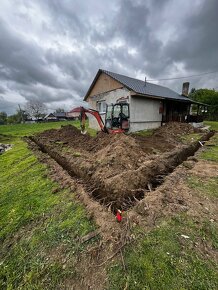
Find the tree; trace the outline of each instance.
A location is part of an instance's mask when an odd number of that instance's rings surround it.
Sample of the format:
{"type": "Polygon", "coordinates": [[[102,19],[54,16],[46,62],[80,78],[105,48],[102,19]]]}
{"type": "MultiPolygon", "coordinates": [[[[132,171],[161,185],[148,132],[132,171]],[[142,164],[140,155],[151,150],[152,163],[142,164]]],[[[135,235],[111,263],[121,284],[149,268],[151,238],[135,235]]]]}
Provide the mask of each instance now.
{"type": "Polygon", "coordinates": [[[192,89],[189,95],[190,98],[195,101],[209,105],[208,106],[208,111],[206,117],[209,120],[218,120],[218,92],[213,89],[214,90],[208,89],[197,89],[199,90],[192,89]]]}
{"type": "Polygon", "coordinates": [[[2,111],[1,113],[0,111],[0,123],[5,124],[6,124],[7,120],[7,113],[2,111]]]}
{"type": "Polygon", "coordinates": [[[55,113],[60,113],[66,111],[62,108],[57,108],[55,111],[55,113]]]}
{"type": "Polygon", "coordinates": [[[20,123],[22,122],[22,115],[20,111],[21,110],[17,110],[17,113],[13,115],[7,117],[7,123],[11,124],[20,123]]]}
{"type": "Polygon", "coordinates": [[[43,117],[46,111],[46,107],[45,104],[39,101],[32,101],[34,100],[27,102],[26,107],[25,105],[25,110],[27,114],[31,117],[33,117],[37,119],[37,120],[41,117],[43,117]]]}

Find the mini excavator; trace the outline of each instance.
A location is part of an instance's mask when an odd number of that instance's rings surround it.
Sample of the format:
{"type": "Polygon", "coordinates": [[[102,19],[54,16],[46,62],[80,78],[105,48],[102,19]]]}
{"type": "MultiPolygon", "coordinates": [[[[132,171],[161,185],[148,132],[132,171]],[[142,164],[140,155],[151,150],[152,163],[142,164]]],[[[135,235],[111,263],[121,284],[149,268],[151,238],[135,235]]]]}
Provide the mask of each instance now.
{"type": "Polygon", "coordinates": [[[91,109],[87,109],[83,107],[79,107],[77,111],[78,112],[80,112],[81,131],[84,135],[86,133],[85,128],[86,114],[90,114],[93,115],[96,119],[102,132],[108,133],[109,134],[124,133],[128,131],[129,129],[129,104],[127,103],[117,103],[115,104],[111,104],[106,106],[105,123],[103,120],[101,116],[98,111],[91,109]]]}

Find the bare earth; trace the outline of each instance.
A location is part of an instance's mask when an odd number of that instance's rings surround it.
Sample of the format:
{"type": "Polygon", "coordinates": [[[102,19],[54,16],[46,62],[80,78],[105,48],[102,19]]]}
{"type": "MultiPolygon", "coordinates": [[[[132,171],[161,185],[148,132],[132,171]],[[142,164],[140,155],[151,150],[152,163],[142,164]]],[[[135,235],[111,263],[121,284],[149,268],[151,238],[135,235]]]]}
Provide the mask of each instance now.
{"type": "MultiPolygon", "coordinates": [[[[196,151],[198,144],[194,142],[185,146],[180,140],[181,134],[194,133],[193,128],[186,124],[170,124],[156,130],[152,136],[145,137],[134,135],[129,136],[123,135],[108,135],[100,132],[95,139],[87,135],[81,135],[80,131],[70,125],[58,130],[49,130],[37,135],[29,141],[29,145],[35,152],[40,160],[48,165],[50,169],[50,176],[64,187],[68,187],[76,194],[78,198],[86,207],[88,216],[95,221],[99,228],[98,232],[93,235],[101,234],[101,239],[96,247],[92,247],[83,255],[78,263],[78,281],[66,281],[66,289],[105,289],[107,282],[106,270],[109,263],[115,259],[122,259],[122,249],[126,244],[134,242],[135,237],[131,233],[131,229],[139,224],[148,232],[160,223],[163,218],[172,216],[184,211],[198,222],[206,218],[217,222],[218,217],[217,208],[218,204],[217,199],[212,200],[197,194],[187,186],[186,180],[190,175],[214,177],[218,177],[218,165],[212,162],[199,161],[195,157],[183,162],[196,151]],[[114,214],[118,208],[124,210],[124,218],[121,224],[117,223],[114,214]]],[[[196,245],[202,255],[206,255],[218,261],[217,253],[208,245],[200,243],[196,245]]],[[[61,248],[58,254],[61,258],[61,248]]]]}

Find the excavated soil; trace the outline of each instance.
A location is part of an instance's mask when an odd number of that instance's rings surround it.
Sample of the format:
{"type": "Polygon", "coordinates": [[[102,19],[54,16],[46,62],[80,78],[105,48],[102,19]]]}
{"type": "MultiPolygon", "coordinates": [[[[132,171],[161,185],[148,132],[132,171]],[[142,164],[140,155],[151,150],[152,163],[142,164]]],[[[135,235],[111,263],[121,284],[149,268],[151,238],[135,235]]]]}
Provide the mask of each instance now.
{"type": "MultiPolygon", "coordinates": [[[[100,133],[94,138],[88,135],[82,135],[78,129],[69,125],[57,130],[52,129],[39,134],[31,138],[39,147],[41,151],[47,153],[72,176],[80,179],[84,184],[89,195],[104,205],[111,208],[114,213],[118,209],[125,210],[132,206],[134,202],[145,197],[147,193],[162,183],[166,175],[173,171],[175,167],[194,154],[201,145],[197,141],[187,145],[181,143],[181,135],[195,132],[194,128],[188,124],[174,123],[170,123],[159,128],[150,136],[145,137],[136,135],[112,134],[100,133]]],[[[201,140],[208,140],[213,133],[210,132],[201,136],[201,140]]]]}
{"type": "MultiPolygon", "coordinates": [[[[45,162],[50,168],[49,175],[62,186],[70,188],[86,207],[87,215],[95,220],[102,238],[97,245],[88,249],[77,262],[77,273],[79,279],[66,281],[66,288],[77,289],[107,289],[107,264],[118,259],[123,263],[124,271],[126,266],[123,258],[122,249],[126,244],[133,243],[137,238],[130,229],[140,224],[146,233],[157,225],[163,218],[186,212],[198,223],[201,219],[208,218],[212,221],[217,219],[217,203],[209,201],[207,197],[196,195],[193,190],[188,188],[185,181],[192,172],[201,173],[205,166],[203,162],[197,162],[196,157],[190,157],[202,146],[197,142],[193,142],[188,145],[181,144],[180,137],[184,132],[193,133],[195,129],[185,124],[170,124],[155,131],[153,135],[149,137],[118,135],[109,135],[101,133],[95,138],[85,135],[81,135],[79,130],[71,126],[64,127],[59,130],[50,130],[33,137],[28,140],[29,145],[35,152],[41,161],[45,162]],[[118,208],[127,209],[134,205],[132,209],[124,213],[122,223],[118,223],[110,210],[114,211],[118,208]],[[109,206],[106,211],[104,205],[109,206]],[[192,164],[191,169],[188,165],[192,164]],[[187,159],[186,163],[182,161],[187,159]]],[[[217,255],[211,246],[198,241],[197,248],[202,255],[217,261],[217,255]]],[[[201,140],[208,140],[214,132],[202,133],[201,140]]],[[[214,170],[214,164],[210,163],[210,169],[214,170]]]]}

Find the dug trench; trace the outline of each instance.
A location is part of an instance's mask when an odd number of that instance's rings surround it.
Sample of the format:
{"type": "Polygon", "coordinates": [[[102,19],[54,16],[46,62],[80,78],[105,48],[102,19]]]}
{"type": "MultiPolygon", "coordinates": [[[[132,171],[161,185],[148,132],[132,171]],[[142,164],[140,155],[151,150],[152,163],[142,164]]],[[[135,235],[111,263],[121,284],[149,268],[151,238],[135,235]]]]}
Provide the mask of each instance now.
{"type": "Polygon", "coordinates": [[[95,138],[81,135],[78,129],[67,127],[69,128],[61,128],[57,135],[57,130],[52,130],[49,132],[29,137],[30,140],[36,144],[41,151],[47,154],[59,164],[70,176],[78,178],[83,184],[86,191],[89,196],[104,206],[107,207],[114,213],[119,209],[126,211],[135,205],[136,202],[144,198],[148,192],[152,191],[164,182],[165,177],[175,170],[174,169],[189,157],[194,155],[197,150],[201,147],[201,142],[207,141],[215,132],[209,132],[202,134],[200,140],[193,142],[188,145],[178,144],[174,146],[169,141],[166,147],[166,152],[160,152],[160,154],[149,154],[141,149],[140,142],[131,136],[121,135],[118,136],[100,135],[95,138]]]}

